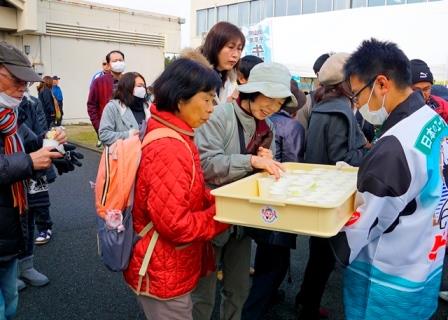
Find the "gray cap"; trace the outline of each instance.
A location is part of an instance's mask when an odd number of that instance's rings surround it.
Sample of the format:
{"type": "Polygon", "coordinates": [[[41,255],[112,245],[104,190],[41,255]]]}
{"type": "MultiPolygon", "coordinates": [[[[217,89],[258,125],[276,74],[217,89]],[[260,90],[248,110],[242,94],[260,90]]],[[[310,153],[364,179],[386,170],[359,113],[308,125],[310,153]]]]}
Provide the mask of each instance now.
{"type": "Polygon", "coordinates": [[[284,65],[277,63],[260,63],[253,67],[253,68],[250,72],[248,82],[238,87],[239,92],[250,93],[259,92],[270,98],[286,98],[291,97],[291,101],[287,103],[287,107],[294,107],[298,104],[296,99],[290,89],[290,84],[291,76],[288,69],[284,65]]]}
{"type": "Polygon", "coordinates": [[[35,72],[29,60],[21,51],[7,43],[3,41],[0,44],[0,64],[4,66],[9,72],[17,78],[23,81],[30,82],[41,82],[42,80],[40,76],[35,72]]]}
{"type": "Polygon", "coordinates": [[[336,53],[330,56],[325,62],[318,73],[318,79],[321,84],[326,86],[333,85],[343,82],[345,80],[344,71],[344,66],[346,62],[350,56],[350,54],[341,52],[342,53],[336,53]]]}

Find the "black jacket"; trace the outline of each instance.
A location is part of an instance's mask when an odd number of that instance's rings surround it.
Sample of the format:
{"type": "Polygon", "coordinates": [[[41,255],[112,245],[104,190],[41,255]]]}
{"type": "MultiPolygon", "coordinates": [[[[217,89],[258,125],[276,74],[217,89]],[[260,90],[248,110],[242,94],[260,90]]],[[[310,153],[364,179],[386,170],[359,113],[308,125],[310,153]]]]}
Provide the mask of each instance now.
{"type": "Polygon", "coordinates": [[[43,110],[44,110],[47,122],[47,126],[48,128],[54,123],[55,117],[55,109],[52,91],[48,88],[43,88],[39,93],[38,97],[42,104],[43,110]]]}
{"type": "MultiPolygon", "coordinates": [[[[13,207],[13,201],[11,188],[11,184],[18,181],[27,179],[33,175],[33,166],[31,158],[28,154],[22,152],[9,155],[5,155],[4,144],[4,138],[0,136],[0,261],[7,261],[15,257],[18,253],[22,251],[24,247],[23,234],[21,227],[20,219],[18,210],[13,207]]],[[[31,152],[39,148],[39,141],[36,137],[26,125],[20,125],[19,132],[27,152],[31,152]]]]}
{"type": "Polygon", "coordinates": [[[305,162],[310,163],[334,165],[337,161],[343,161],[353,166],[359,166],[367,150],[363,147],[366,143],[366,139],[360,129],[351,108],[349,99],[344,97],[340,97],[316,104],[312,111],[307,137],[305,153],[305,162]]]}

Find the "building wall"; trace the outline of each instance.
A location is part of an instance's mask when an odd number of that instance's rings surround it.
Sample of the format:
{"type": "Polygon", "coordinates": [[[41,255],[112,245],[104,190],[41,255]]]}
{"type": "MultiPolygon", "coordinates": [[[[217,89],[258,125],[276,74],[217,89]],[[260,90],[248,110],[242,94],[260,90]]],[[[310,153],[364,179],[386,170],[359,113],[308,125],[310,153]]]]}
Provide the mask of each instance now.
{"type": "MultiPolygon", "coordinates": [[[[125,54],[126,66],[126,71],[137,71],[144,76],[148,84],[152,83],[163,70],[165,53],[177,53],[180,49],[180,25],[177,17],[158,15],[139,11],[110,7],[77,1],[53,0],[37,0],[35,30],[16,33],[0,30],[0,39],[5,40],[24,50],[25,46],[30,49],[28,56],[36,71],[42,75],[57,75],[61,78],[60,83],[64,96],[64,119],[65,123],[89,122],[86,106],[90,82],[93,74],[101,70],[101,64],[108,52],[115,49],[121,50],[125,54]]],[[[31,93],[36,94],[35,88],[31,87],[31,93]]]]}

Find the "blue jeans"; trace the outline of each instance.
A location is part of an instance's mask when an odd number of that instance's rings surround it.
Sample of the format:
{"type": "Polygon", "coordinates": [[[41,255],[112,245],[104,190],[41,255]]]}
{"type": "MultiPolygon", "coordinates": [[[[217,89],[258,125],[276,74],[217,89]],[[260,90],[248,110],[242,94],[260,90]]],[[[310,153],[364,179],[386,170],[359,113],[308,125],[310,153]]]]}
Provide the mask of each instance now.
{"type": "Polygon", "coordinates": [[[18,302],[17,277],[18,259],[16,258],[12,260],[7,262],[1,262],[0,265],[0,319],[11,319],[15,316],[17,308],[18,302]]]}

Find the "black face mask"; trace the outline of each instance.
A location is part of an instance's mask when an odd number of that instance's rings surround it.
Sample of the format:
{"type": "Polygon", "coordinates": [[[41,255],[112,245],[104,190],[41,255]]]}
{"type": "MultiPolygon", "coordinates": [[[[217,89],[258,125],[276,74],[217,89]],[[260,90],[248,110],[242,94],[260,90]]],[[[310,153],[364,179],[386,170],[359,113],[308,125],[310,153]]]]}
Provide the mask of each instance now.
{"type": "Polygon", "coordinates": [[[146,100],[145,98],[139,98],[134,96],[133,99],[133,101],[129,106],[130,109],[136,112],[143,112],[144,110],[144,104],[146,100]]]}

